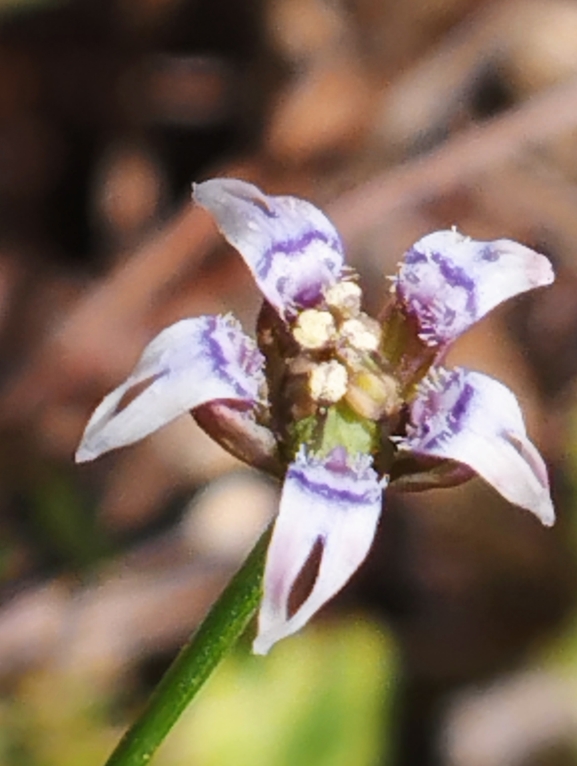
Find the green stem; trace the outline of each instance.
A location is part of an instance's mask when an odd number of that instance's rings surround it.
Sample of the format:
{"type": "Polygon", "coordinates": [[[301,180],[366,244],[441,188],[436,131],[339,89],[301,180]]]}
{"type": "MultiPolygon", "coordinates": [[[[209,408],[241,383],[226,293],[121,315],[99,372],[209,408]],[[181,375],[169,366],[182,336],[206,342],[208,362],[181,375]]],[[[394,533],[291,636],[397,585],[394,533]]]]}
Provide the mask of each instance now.
{"type": "Polygon", "coordinates": [[[108,760],[105,766],[146,766],[173,726],[215,668],[240,637],[257,608],[261,598],[265,555],[270,536],[270,530],[266,530],[242,566],[213,606],[205,619],[189,642],[181,651],[157,687],[140,717],[126,733],[108,760]]]}

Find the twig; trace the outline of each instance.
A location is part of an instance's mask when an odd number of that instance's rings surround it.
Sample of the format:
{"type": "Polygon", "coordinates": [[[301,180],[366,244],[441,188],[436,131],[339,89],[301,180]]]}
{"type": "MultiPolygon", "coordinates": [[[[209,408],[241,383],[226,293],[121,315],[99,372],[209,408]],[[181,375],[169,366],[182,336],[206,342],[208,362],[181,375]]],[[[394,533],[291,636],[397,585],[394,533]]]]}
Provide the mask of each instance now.
{"type": "Polygon", "coordinates": [[[577,128],[577,79],[566,83],[531,99],[522,105],[498,117],[458,135],[429,154],[408,162],[395,169],[384,171],[367,182],[344,194],[327,207],[344,239],[350,243],[400,209],[420,204],[426,199],[446,194],[455,188],[531,150],[541,146],[567,132],[577,128]]]}

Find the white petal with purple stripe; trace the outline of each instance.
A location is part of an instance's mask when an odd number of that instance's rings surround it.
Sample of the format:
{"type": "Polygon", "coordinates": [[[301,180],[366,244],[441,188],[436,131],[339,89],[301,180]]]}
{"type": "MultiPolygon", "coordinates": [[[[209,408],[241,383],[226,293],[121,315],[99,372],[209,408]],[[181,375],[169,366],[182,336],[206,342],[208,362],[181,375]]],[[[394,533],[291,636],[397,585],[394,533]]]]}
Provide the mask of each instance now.
{"type": "Polygon", "coordinates": [[[369,456],[349,457],[343,448],[336,448],[325,461],[310,457],[302,448],[294,463],[289,467],[283,489],[279,513],[268,552],[264,580],[264,594],[259,616],[258,634],[252,647],[257,654],[264,654],[278,641],[302,628],[313,615],[342,588],[366,557],[372,542],[381,510],[382,491],[369,456]],[[318,543],[322,546],[319,568],[311,591],[293,615],[289,615],[289,600],[293,586],[318,543]]]}
{"type": "Polygon", "coordinates": [[[417,319],[422,339],[432,346],[448,344],[500,303],[522,292],[552,283],[554,276],[551,265],[546,257],[518,243],[505,239],[489,242],[475,241],[451,229],[428,234],[412,246],[405,255],[395,282],[397,296],[407,311],[417,319]]]}
{"type": "Polygon", "coordinates": [[[205,316],[180,321],[161,332],[145,349],[135,369],[125,382],[108,395],[95,410],[86,428],[76,456],[78,462],[88,461],[109,450],[130,444],[146,436],[182,414],[208,402],[226,400],[254,403],[258,400],[264,381],[262,356],[251,339],[245,335],[236,320],[228,316],[205,316]],[[123,408],[122,403],[125,398],[128,402],[123,408]]]}
{"type": "Polygon", "coordinates": [[[193,185],[193,200],[212,214],[223,236],[241,254],[251,271],[262,293],[284,319],[296,309],[315,306],[326,288],[335,283],[341,272],[344,262],[343,248],[338,233],[323,213],[308,202],[289,196],[266,196],[255,186],[240,180],[222,178],[193,185]]]}
{"type": "Polygon", "coordinates": [[[411,422],[407,429],[407,437],[398,447],[417,453],[455,460],[467,465],[511,503],[532,511],[545,525],[552,525],[555,517],[545,464],[538,451],[527,436],[520,407],[514,394],[503,384],[483,374],[459,368],[451,369],[435,368],[420,385],[410,410],[411,422]]]}

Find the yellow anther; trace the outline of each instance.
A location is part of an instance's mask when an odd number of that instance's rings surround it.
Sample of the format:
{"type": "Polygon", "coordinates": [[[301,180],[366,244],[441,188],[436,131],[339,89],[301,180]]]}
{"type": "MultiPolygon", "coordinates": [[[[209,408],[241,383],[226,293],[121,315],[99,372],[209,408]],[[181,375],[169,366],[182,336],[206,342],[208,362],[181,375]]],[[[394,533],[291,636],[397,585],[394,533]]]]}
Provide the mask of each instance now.
{"type": "Polygon", "coordinates": [[[342,318],[348,318],[356,316],[360,313],[362,294],[361,288],[356,282],[348,281],[340,281],[330,287],[325,294],[325,298],[327,305],[337,313],[342,318]]]}
{"type": "Polygon", "coordinates": [[[340,329],[340,337],[346,341],[346,343],[356,350],[369,352],[376,351],[379,347],[381,339],[381,329],[378,322],[363,314],[361,317],[347,320],[343,324],[340,329]]]}
{"type": "Polygon", "coordinates": [[[346,368],[336,360],[332,360],[327,362],[323,362],[316,366],[311,372],[309,379],[309,388],[312,399],[318,402],[322,402],[328,404],[337,402],[343,397],[347,390],[348,378],[348,374],[346,368]]]}
{"type": "Polygon", "coordinates": [[[307,309],[300,313],[293,329],[293,335],[298,344],[305,350],[319,350],[324,348],[330,344],[334,339],[336,335],[336,328],[334,318],[329,312],[312,309],[307,309]]]}
{"type": "Polygon", "coordinates": [[[372,420],[377,420],[386,415],[391,415],[398,411],[402,403],[399,393],[397,383],[391,375],[379,374],[363,371],[351,376],[346,396],[346,401],[358,414],[372,420]]]}

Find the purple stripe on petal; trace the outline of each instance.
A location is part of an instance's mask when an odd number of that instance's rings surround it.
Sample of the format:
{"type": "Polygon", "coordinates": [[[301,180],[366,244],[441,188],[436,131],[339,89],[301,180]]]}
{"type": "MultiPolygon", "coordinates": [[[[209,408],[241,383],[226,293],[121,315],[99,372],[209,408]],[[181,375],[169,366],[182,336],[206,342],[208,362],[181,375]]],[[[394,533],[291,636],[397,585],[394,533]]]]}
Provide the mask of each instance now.
{"type": "Polygon", "coordinates": [[[90,460],[109,450],[130,444],[146,436],[182,414],[208,402],[226,400],[241,402],[251,406],[259,400],[264,386],[263,359],[254,342],[244,334],[238,323],[230,317],[206,316],[181,321],[161,332],[145,349],[135,369],[125,382],[107,396],[94,412],[87,426],[76,456],[78,461],[90,460]],[[128,399],[129,403],[123,408],[121,403],[128,399]]]}
{"type": "Polygon", "coordinates": [[[335,250],[342,253],[342,246],[338,238],[328,236],[326,232],[312,229],[304,232],[300,237],[277,242],[273,244],[263,252],[255,268],[256,273],[260,279],[266,279],[275,261],[275,257],[280,254],[291,257],[301,255],[312,244],[316,242],[327,245],[331,250],[335,250]]]}
{"type": "Polygon", "coordinates": [[[373,492],[372,488],[362,492],[353,486],[342,486],[340,482],[335,482],[333,474],[328,474],[329,481],[316,480],[310,476],[310,471],[300,470],[293,466],[290,471],[290,477],[301,485],[302,490],[322,498],[328,501],[343,504],[351,504],[372,502],[373,498],[373,492]]]}
{"type": "Polygon", "coordinates": [[[422,339],[430,345],[443,347],[452,341],[499,303],[522,292],[552,283],[554,277],[550,263],[545,257],[524,246],[509,240],[497,240],[493,242],[479,242],[463,236],[454,230],[436,232],[426,236],[413,245],[405,255],[396,278],[396,294],[405,311],[417,319],[422,339]]]}
{"type": "Polygon", "coordinates": [[[493,263],[498,262],[500,258],[500,253],[498,249],[493,246],[493,243],[486,243],[484,247],[481,248],[480,258],[485,261],[493,263]]]}
{"type": "Polygon", "coordinates": [[[471,386],[466,384],[463,370],[459,368],[449,370],[444,368],[434,367],[417,389],[417,394],[411,405],[411,421],[407,429],[411,444],[419,444],[423,452],[433,451],[454,434],[461,431],[471,402],[472,392],[471,386]]]}
{"type": "Polygon", "coordinates": [[[442,276],[448,286],[456,288],[461,288],[473,294],[476,286],[474,281],[467,273],[465,269],[455,263],[449,258],[445,257],[442,252],[432,252],[430,255],[431,260],[437,265],[442,276]]]}
{"type": "Polygon", "coordinates": [[[343,248],[336,230],[322,212],[306,201],[288,196],[266,196],[255,186],[236,179],[214,179],[194,186],[193,197],[196,203],[206,208],[213,216],[223,236],[242,255],[263,294],[284,319],[297,308],[313,307],[320,299],[324,290],[338,279],[344,264],[343,248]]]}
{"type": "Polygon", "coordinates": [[[253,647],[256,653],[266,653],[275,642],[299,630],[331,598],[341,589],[365,558],[372,542],[381,508],[382,490],[368,456],[350,458],[344,449],[336,450],[323,460],[309,456],[303,448],[287,472],[279,512],[268,553],[264,579],[264,593],[259,618],[259,631],[253,647]],[[309,558],[321,543],[322,548],[317,576],[310,593],[294,614],[289,614],[289,601],[293,587],[309,558]]]}
{"type": "Polygon", "coordinates": [[[203,317],[204,326],[195,344],[196,348],[193,353],[191,348],[190,353],[201,354],[214,375],[230,386],[238,399],[257,399],[258,387],[264,382],[262,373],[263,363],[262,356],[251,339],[244,334],[235,320],[214,316],[203,317]]]}
{"type": "MultiPolygon", "coordinates": [[[[416,245],[413,245],[405,254],[403,260],[405,266],[414,266],[418,264],[426,264],[428,261],[428,256],[416,249],[416,245]]],[[[412,272],[408,271],[408,276],[410,276],[412,272]]]]}
{"type": "Polygon", "coordinates": [[[450,412],[450,418],[452,433],[457,433],[466,425],[469,412],[475,392],[474,388],[466,381],[459,381],[462,387],[460,391],[459,395],[450,412]]]}
{"type": "Polygon", "coordinates": [[[553,523],[554,511],[550,495],[546,467],[536,448],[528,438],[519,405],[513,393],[498,381],[479,373],[458,368],[453,369],[434,368],[421,383],[410,407],[410,419],[405,439],[399,442],[399,448],[417,456],[424,455],[457,461],[473,470],[512,503],[532,511],[546,525],[553,523]]]}

